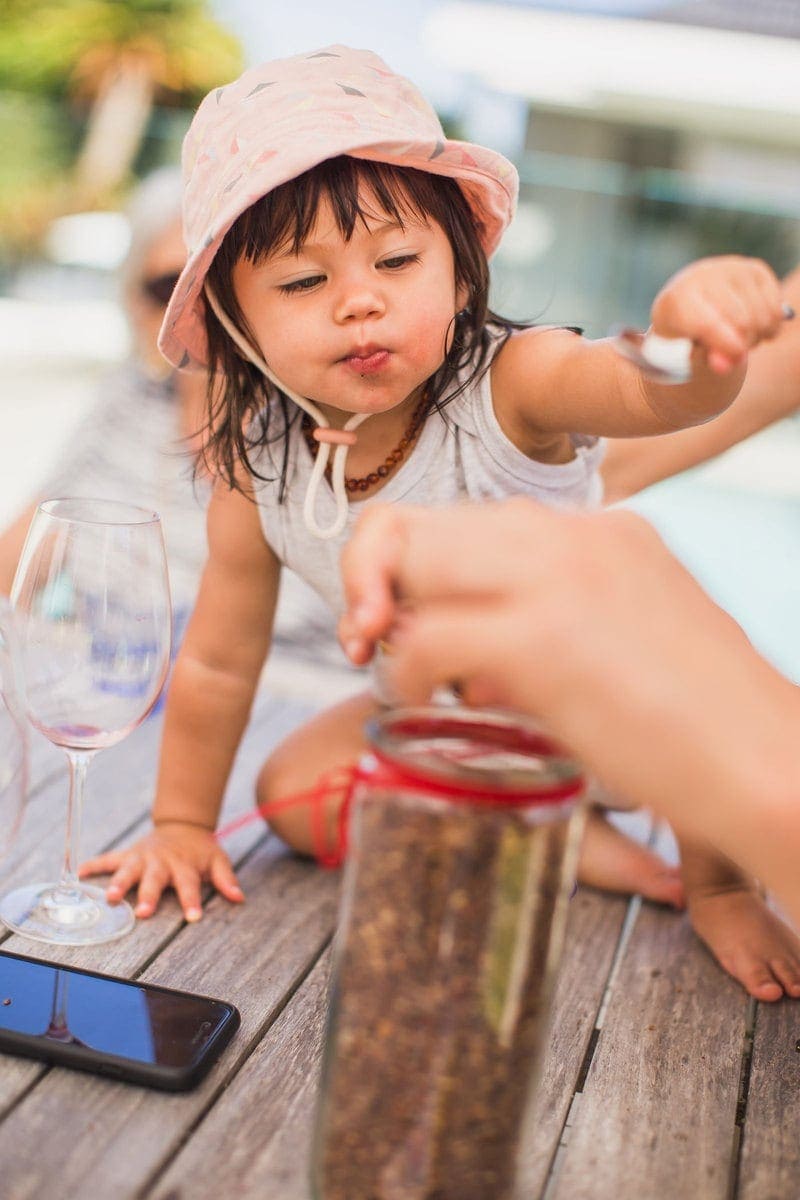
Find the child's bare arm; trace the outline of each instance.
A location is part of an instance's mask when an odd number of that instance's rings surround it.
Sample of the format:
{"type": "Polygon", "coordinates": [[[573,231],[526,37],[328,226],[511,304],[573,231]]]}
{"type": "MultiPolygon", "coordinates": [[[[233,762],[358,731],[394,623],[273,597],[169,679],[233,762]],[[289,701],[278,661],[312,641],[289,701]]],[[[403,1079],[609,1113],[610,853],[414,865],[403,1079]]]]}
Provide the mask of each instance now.
{"type": "Polygon", "coordinates": [[[694,929],[723,968],[743,985],[749,994],[762,1001],[775,1001],[785,994],[800,998],[800,940],[790,927],[771,910],[755,881],[728,859],[709,845],[680,838],[681,861],[687,908],[694,929]]]}
{"type": "Polygon", "coordinates": [[[608,340],[591,341],[562,330],[529,330],[511,337],[492,366],[493,399],[500,423],[518,444],[531,434],[545,437],[572,432],[619,437],[666,433],[707,421],[729,407],[743,384],[748,350],[779,333],[783,320],[781,285],[767,265],[756,259],[725,257],[692,263],[666,284],[652,306],[652,329],[663,336],[689,338],[695,345],[690,383],[671,387],[655,383],[620,357],[608,340]]]}
{"type": "Polygon", "coordinates": [[[113,871],[108,898],[119,899],[133,886],[139,885],[137,916],[151,915],[166,885],[174,886],[188,920],[200,917],[200,883],[207,878],[230,900],[243,898],[228,859],[213,837],[221,800],[235,752],[247,721],[259,675],[268,650],[279,577],[279,563],[261,535],[256,506],[237,492],[217,489],[208,511],[209,558],[202,580],[197,604],[176,662],[168,700],[153,817],[155,830],[127,851],[103,855],[84,864],[82,874],[113,871]]]}
{"type": "MultiPolygon", "coordinates": [[[[618,439],[609,442],[602,468],[606,502],[615,503],[654,483],[711,459],[770,424],[796,411],[800,406],[800,321],[796,320],[785,324],[777,338],[758,347],[750,356],[745,384],[735,402],[717,419],[701,426],[674,433],[665,437],[618,439]]],[[[790,305],[800,313],[800,267],[784,280],[784,295],[790,305]]]]}

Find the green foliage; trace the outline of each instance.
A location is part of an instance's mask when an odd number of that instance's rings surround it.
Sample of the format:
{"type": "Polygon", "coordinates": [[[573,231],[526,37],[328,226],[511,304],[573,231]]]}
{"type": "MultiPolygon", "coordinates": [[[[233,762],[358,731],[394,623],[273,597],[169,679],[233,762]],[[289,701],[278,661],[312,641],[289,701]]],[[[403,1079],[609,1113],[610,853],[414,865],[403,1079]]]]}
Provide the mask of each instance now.
{"type": "Polygon", "coordinates": [[[91,67],[109,59],[116,53],[135,53],[151,58],[155,78],[165,94],[173,93],[185,103],[193,103],[210,89],[238,74],[242,65],[240,48],[236,39],[208,15],[206,0],[0,0],[0,88],[29,91],[56,96],[64,95],[76,82],[90,83],[91,67]]]}
{"type": "MultiPolygon", "coordinates": [[[[157,106],[150,118],[154,126],[170,124],[169,157],[174,158],[186,114],[206,92],[238,75],[243,65],[239,42],[208,14],[208,0],[0,0],[0,261],[28,251],[54,216],[88,200],[71,189],[70,174],[95,101],[122,71],[143,73],[152,84],[152,99],[157,106]],[[168,111],[175,113],[175,123],[164,120],[168,111]]],[[[144,165],[153,165],[169,156],[156,143],[166,140],[156,128],[140,147],[144,165]]],[[[88,203],[116,203],[127,180],[121,177],[109,194],[90,196],[88,203]]]]}
{"type": "Polygon", "coordinates": [[[59,196],[63,189],[63,175],[73,155],[78,132],[62,107],[18,93],[0,93],[0,263],[35,245],[42,228],[57,210],[59,196]]]}

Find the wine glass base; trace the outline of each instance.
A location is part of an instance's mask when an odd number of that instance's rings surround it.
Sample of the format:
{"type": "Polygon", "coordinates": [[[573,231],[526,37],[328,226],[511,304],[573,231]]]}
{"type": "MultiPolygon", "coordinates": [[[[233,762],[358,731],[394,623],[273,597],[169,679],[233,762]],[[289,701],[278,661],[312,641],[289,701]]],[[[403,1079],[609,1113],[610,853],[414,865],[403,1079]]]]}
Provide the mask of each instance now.
{"type": "Polygon", "coordinates": [[[132,908],[124,901],[112,906],[107,902],[102,888],[83,884],[79,886],[79,899],[66,903],[61,901],[62,894],[57,883],[26,885],[9,892],[0,899],[0,920],[12,931],[33,940],[59,945],[80,946],[100,944],[120,938],[130,932],[136,923],[132,908]]]}

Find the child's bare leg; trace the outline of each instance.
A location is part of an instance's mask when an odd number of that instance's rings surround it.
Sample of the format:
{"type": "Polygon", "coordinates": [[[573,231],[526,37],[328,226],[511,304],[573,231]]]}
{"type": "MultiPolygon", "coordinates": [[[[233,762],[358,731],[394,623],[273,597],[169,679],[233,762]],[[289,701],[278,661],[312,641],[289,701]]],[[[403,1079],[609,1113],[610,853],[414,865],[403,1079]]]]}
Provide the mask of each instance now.
{"type": "MultiPolygon", "coordinates": [[[[381,709],[371,693],[361,693],[326,710],[291,734],[279,744],[261,768],[256,785],[256,798],[259,805],[267,805],[315,787],[322,776],[336,768],[352,765],[365,748],[364,722],[381,709]]],[[[311,805],[299,804],[268,816],[270,827],[294,849],[308,855],[320,848],[315,845],[311,805]]],[[[335,790],[325,802],[324,825],[328,845],[334,844],[337,818],[348,788],[343,787],[335,790]]]]}
{"type": "MultiPolygon", "coordinates": [[[[260,771],[256,787],[258,805],[268,805],[313,788],[326,773],[355,762],[365,747],[363,723],[380,710],[371,693],[362,693],[327,710],[291,734],[273,752],[260,771]]],[[[679,869],[671,867],[651,851],[628,838],[592,809],[589,817],[581,855],[578,878],[586,884],[610,891],[628,894],[640,893],[649,899],[681,906],[683,895],[679,869]]],[[[309,805],[299,804],[268,816],[271,828],[295,850],[310,854],[316,849],[309,805]]],[[[335,841],[336,820],[346,792],[344,787],[333,792],[325,803],[325,828],[329,845],[335,841]]]]}
{"type": "Polygon", "coordinates": [[[681,840],[680,847],[688,910],[694,929],[723,968],[743,985],[749,994],[762,1001],[778,1000],[784,993],[793,997],[800,997],[800,938],[768,906],[754,881],[723,856],[707,846],[681,840]]]}
{"type": "Polygon", "coordinates": [[[590,806],[578,866],[578,879],[581,883],[606,891],[628,895],[639,894],[652,901],[683,908],[684,894],[680,868],[671,866],[652,850],[628,837],[603,816],[607,809],[624,809],[630,807],[625,800],[608,794],[593,780],[588,791],[590,806]]]}
{"type": "Polygon", "coordinates": [[[599,809],[592,807],[589,811],[580,853],[578,869],[578,882],[609,892],[625,894],[639,894],[649,900],[681,908],[684,903],[684,889],[679,868],[670,866],[655,852],[628,837],[609,822],[599,809]]]}

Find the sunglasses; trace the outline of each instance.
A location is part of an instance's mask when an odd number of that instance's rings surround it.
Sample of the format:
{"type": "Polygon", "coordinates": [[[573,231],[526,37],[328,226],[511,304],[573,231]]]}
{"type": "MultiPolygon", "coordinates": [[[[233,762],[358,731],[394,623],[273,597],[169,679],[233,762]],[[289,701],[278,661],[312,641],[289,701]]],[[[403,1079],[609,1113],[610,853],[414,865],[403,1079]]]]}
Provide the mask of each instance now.
{"type": "Polygon", "coordinates": [[[176,284],[180,276],[179,271],[142,279],[141,285],[142,293],[155,304],[165,308],[168,304],[176,284]]]}

